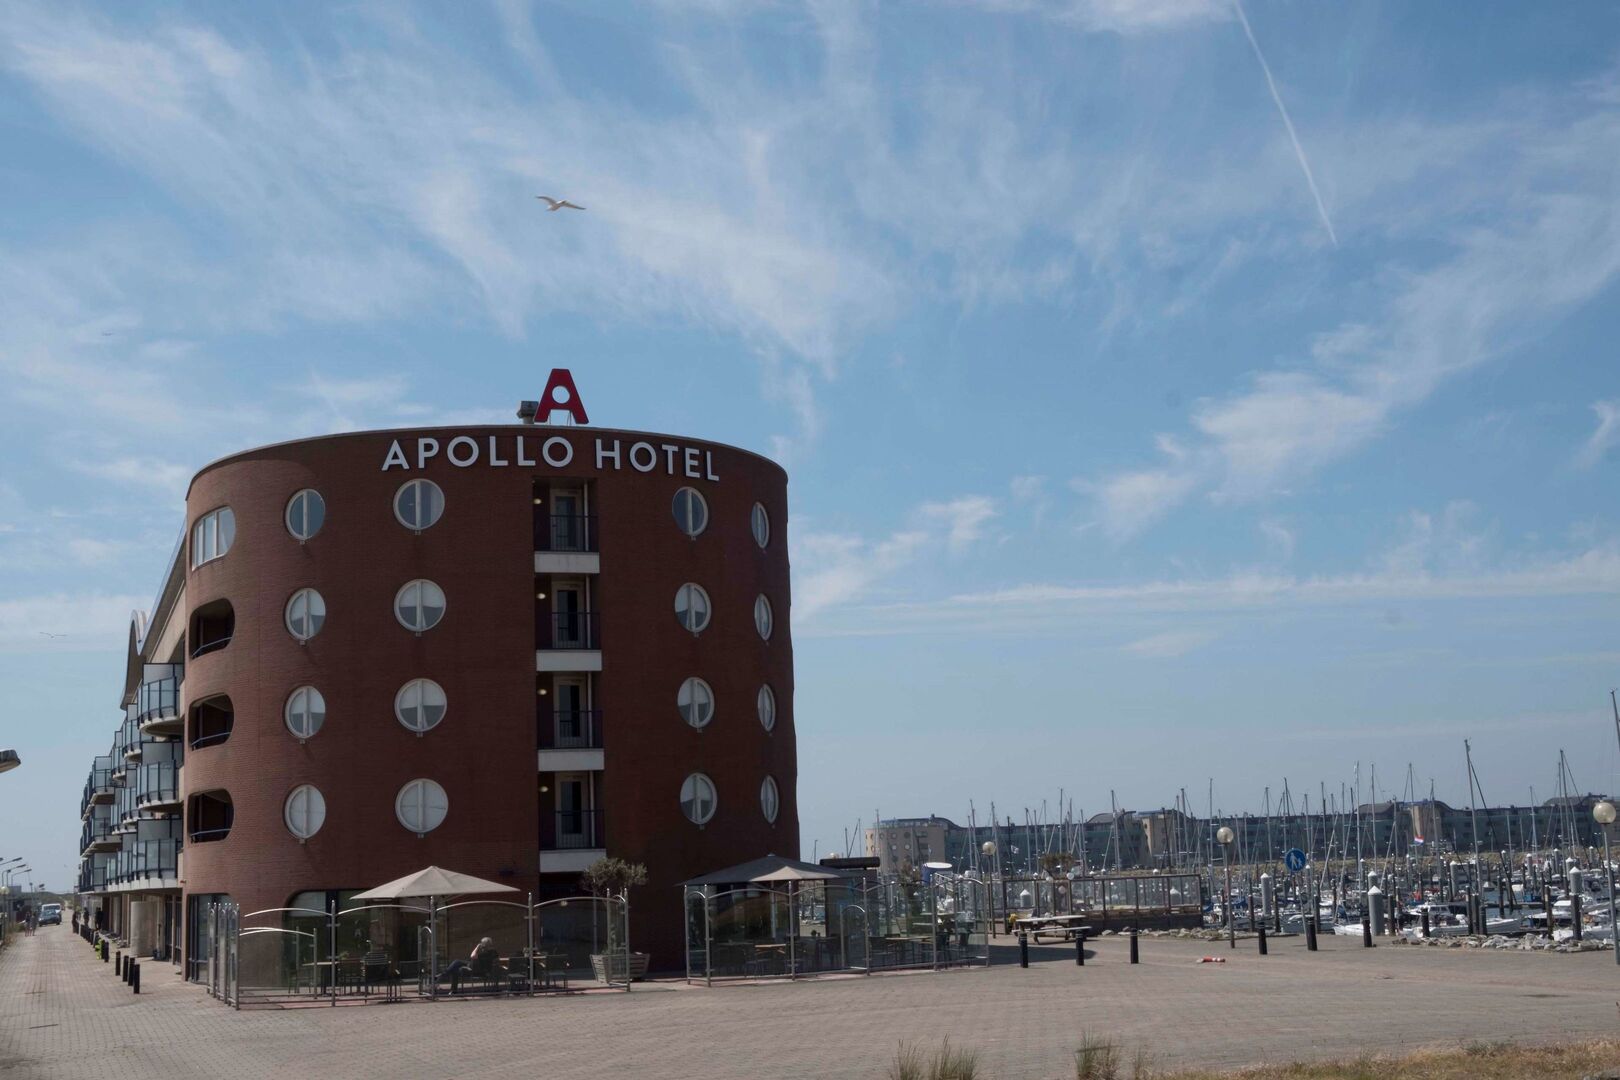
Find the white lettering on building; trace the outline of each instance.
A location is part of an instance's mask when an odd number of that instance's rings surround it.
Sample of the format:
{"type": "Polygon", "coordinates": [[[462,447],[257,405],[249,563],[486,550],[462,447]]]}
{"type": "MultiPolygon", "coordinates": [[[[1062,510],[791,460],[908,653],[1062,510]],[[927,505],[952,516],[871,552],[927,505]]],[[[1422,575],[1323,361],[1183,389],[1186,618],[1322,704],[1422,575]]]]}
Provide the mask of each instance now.
{"type": "MultiPolygon", "coordinates": [[[[546,438],[539,449],[539,460],[530,456],[532,450],[524,435],[513,435],[514,442],[503,447],[501,435],[488,435],[486,443],[479,437],[458,434],[442,444],[438,438],[423,435],[415,438],[414,465],[401,440],[391,440],[381,466],[383,472],[398,468],[407,471],[425,469],[430,461],[443,456],[453,468],[470,468],[482,461],[491,468],[515,465],[531,469],[541,464],[557,470],[573,465],[576,452],[572,440],[559,434],[546,438]]],[[[635,441],[625,448],[619,439],[595,438],[594,461],[596,471],[621,471],[625,464],[638,473],[654,473],[662,463],[666,475],[719,482],[711,449],[676,444],[635,441]]]]}

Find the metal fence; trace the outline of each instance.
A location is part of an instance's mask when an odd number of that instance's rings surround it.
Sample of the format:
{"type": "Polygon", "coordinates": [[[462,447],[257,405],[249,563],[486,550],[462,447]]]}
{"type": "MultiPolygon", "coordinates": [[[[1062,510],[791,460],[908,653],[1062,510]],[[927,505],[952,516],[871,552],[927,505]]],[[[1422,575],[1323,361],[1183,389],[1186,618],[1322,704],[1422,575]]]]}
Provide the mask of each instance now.
{"type": "Polygon", "coordinates": [[[335,901],[326,909],[286,906],[241,914],[235,904],[210,904],[205,921],[205,985],[212,996],[235,1008],[300,1004],[340,1004],[448,996],[530,994],[603,985],[628,989],[631,978],[640,974],[628,949],[628,908],[623,897],[574,897],[537,904],[529,897],[522,902],[493,900],[372,902],[341,908],[335,901]]]}
{"type": "Polygon", "coordinates": [[[687,980],[710,985],[716,979],[798,977],[825,974],[989,964],[990,896],[986,883],[971,878],[939,876],[928,882],[811,882],[722,888],[690,886],[685,889],[687,980]]]}

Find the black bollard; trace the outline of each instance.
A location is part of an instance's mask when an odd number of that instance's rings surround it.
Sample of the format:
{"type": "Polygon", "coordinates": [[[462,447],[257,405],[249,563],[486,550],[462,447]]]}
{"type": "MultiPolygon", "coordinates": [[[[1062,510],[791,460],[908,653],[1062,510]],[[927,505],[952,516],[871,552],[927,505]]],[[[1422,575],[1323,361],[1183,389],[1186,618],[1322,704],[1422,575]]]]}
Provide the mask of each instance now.
{"type": "Polygon", "coordinates": [[[1306,946],[1308,951],[1317,951],[1317,916],[1313,915],[1305,919],[1306,946]]]}
{"type": "Polygon", "coordinates": [[[125,956],[121,972],[121,976],[122,980],[126,985],[130,984],[132,976],[133,956],[125,956]]]}
{"type": "Polygon", "coordinates": [[[1028,938],[1025,932],[1019,931],[1019,941],[1020,967],[1027,969],[1029,965],[1029,953],[1028,938]]]}
{"type": "Polygon", "coordinates": [[[1544,905],[1546,938],[1552,939],[1553,935],[1554,924],[1553,917],[1553,903],[1551,891],[1543,881],[1542,892],[1544,905]]]}
{"type": "Polygon", "coordinates": [[[1084,966],[1084,958],[1085,936],[1083,931],[1076,934],[1076,962],[1077,966],[1084,966]]]}
{"type": "Polygon", "coordinates": [[[1264,956],[1268,954],[1266,932],[1264,920],[1262,918],[1257,925],[1257,933],[1258,951],[1259,955],[1264,956]]]}
{"type": "Polygon", "coordinates": [[[131,979],[131,985],[133,993],[138,995],[140,992],[140,967],[138,961],[132,965],[133,969],[131,979]]]}
{"type": "Polygon", "coordinates": [[[1361,920],[1363,943],[1364,947],[1369,948],[1375,947],[1372,939],[1370,915],[1369,913],[1364,912],[1361,920]]]}
{"type": "Polygon", "coordinates": [[[1431,935],[1430,911],[1426,906],[1422,911],[1421,916],[1421,931],[1423,939],[1428,939],[1431,935]]]}
{"type": "Polygon", "coordinates": [[[110,949],[107,940],[103,939],[100,946],[101,958],[105,964],[110,961],[110,949]]]}
{"type": "Polygon", "coordinates": [[[1134,964],[1139,964],[1139,951],[1138,930],[1134,925],[1130,930],[1129,939],[1130,958],[1129,963],[1134,964]]]}
{"type": "Polygon", "coordinates": [[[1573,939],[1577,942],[1582,941],[1582,927],[1581,896],[1579,890],[1571,890],[1570,895],[1573,935],[1573,939]]]}

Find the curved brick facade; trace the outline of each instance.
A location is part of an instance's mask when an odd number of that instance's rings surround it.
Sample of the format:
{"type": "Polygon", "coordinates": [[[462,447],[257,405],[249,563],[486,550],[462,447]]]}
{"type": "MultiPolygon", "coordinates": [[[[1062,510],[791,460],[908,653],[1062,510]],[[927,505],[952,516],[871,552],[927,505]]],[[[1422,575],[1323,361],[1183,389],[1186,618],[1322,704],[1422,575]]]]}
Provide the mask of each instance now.
{"type": "Polygon", "coordinates": [[[676,882],[770,852],[798,854],[785,473],[763,457],[716,444],[600,428],[507,427],[364,433],[311,439],[247,452],[211,465],[195,478],[188,495],[188,522],[223,505],[235,513],[235,540],[226,556],[188,571],[187,617],[223,598],[233,607],[231,643],[190,660],[184,685],[186,707],[227,694],[235,717],[227,740],[191,750],[186,756],[187,836],[204,826],[194,796],[228,792],[234,815],[227,837],[186,845],[183,869],[185,895],[227,893],[247,911],[284,905],[300,890],[366,888],[432,863],[555,896],[577,891],[578,872],[539,873],[559,794],[540,748],[556,676],[537,673],[537,648],[546,645],[558,576],[536,574],[552,497],[567,488],[585,491],[599,573],[585,575],[602,669],[587,676],[600,730],[601,767],[590,779],[606,853],[648,865],[649,883],[632,895],[633,945],[653,951],[655,967],[680,965],[681,911],[676,882]],[[398,823],[393,802],[403,783],[421,776],[442,784],[450,804],[443,824],[420,838],[398,823]],[[420,676],[438,681],[449,699],[444,721],[420,736],[393,715],[396,690],[420,676]],[[400,625],[392,610],[397,589],[418,577],[437,582],[448,600],[442,622],[418,636],[400,625]],[[442,519],[418,535],[396,521],[392,500],[402,482],[430,478],[446,495],[442,519]],[[300,783],[316,785],[326,800],[325,826],[301,844],[282,822],[285,796],[300,783]],[[287,695],[302,684],[318,687],[328,707],[323,729],[302,744],[282,721],[287,695]],[[327,617],[318,635],[302,645],[284,628],[283,608],[294,591],[308,586],[324,597],[327,617]],[[283,523],[287,500],[304,487],[322,494],[326,517],[319,534],[301,544],[283,523]],[[701,829],[684,818],[678,801],[683,778],[696,771],[713,778],[718,812],[701,829]],[[696,637],[679,625],[672,610],[677,589],[688,580],[704,586],[713,602],[712,622],[696,637]],[[715,718],[700,731],[682,721],[675,701],[682,681],[695,674],[714,688],[715,718]],[[687,485],[707,499],[709,525],[696,539],[683,534],[671,514],[672,498],[687,485]],[[772,686],[778,706],[774,730],[761,727],[754,702],[761,683],[772,686]],[[768,642],[757,633],[752,610],[761,592],[772,602],[776,625],[768,642]],[[761,812],[758,789],[767,775],[779,786],[781,808],[773,824],[761,812]],[[762,551],[749,529],[756,501],[769,513],[772,535],[762,551]],[[419,439],[435,440],[440,451],[418,465],[419,439]]]}

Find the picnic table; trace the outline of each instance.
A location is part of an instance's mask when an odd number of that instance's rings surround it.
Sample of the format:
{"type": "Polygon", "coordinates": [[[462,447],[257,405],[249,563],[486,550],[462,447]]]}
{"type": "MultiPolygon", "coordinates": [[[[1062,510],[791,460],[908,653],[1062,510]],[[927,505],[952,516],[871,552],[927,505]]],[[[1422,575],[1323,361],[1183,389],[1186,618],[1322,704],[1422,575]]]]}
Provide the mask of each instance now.
{"type": "Polygon", "coordinates": [[[1019,916],[1015,924],[1017,930],[1029,932],[1034,941],[1039,942],[1043,935],[1056,936],[1058,940],[1072,940],[1078,935],[1090,934],[1092,928],[1083,922],[1085,916],[1069,914],[1069,915],[1019,916]]]}

